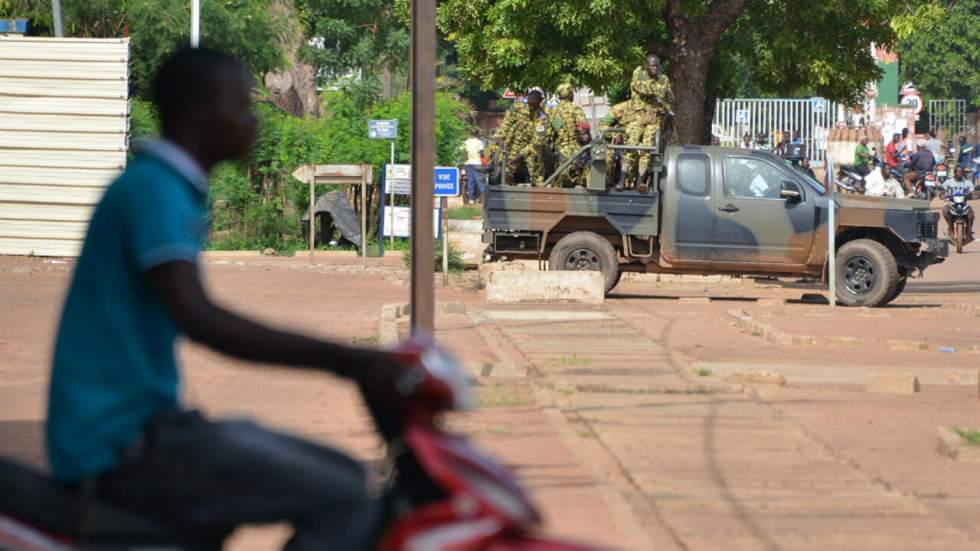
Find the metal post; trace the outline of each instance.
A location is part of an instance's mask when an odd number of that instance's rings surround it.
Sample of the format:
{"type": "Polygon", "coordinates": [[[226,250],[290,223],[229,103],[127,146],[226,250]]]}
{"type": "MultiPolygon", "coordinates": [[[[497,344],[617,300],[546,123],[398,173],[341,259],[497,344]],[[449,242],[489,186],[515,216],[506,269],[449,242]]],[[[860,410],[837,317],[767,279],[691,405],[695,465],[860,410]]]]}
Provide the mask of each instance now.
{"type": "Polygon", "coordinates": [[[309,203],[309,260],[310,264],[314,264],[314,243],[315,221],[315,168],[311,166],[308,172],[309,176],[309,192],[310,196],[309,203]]]}
{"type": "Polygon", "coordinates": [[[435,154],[434,118],[435,66],[435,0],[412,0],[411,54],[410,58],[412,86],[412,137],[411,160],[412,169],[411,264],[411,328],[413,336],[432,337],[434,330],[434,277],[433,222],[432,218],[435,154]]]}
{"type": "Polygon", "coordinates": [[[836,216],[835,185],[832,163],[829,161],[824,165],[828,175],[826,179],[828,183],[828,269],[829,294],[829,303],[831,307],[836,307],[836,216]]]}
{"type": "Polygon", "coordinates": [[[448,286],[449,282],[449,254],[448,233],[449,229],[448,218],[448,206],[447,197],[443,196],[440,199],[440,223],[442,226],[441,238],[442,256],[443,286],[448,286]]]}
{"type": "Polygon", "coordinates": [[[367,252],[367,226],[366,222],[368,210],[366,188],[370,179],[372,179],[371,169],[371,165],[361,165],[360,194],[360,211],[361,233],[361,250],[362,264],[366,264],[367,252]]]}
{"type": "Polygon", "coordinates": [[[199,46],[200,24],[200,0],[192,0],[191,5],[191,19],[190,42],[191,48],[196,48],[199,46]]]}
{"type": "MultiPolygon", "coordinates": [[[[390,243],[393,250],[395,239],[393,228],[394,226],[394,211],[395,199],[394,188],[388,178],[385,179],[388,184],[390,195],[390,226],[392,229],[390,235],[390,243]]],[[[392,178],[394,175],[395,153],[395,140],[392,139],[390,151],[390,167],[392,178]]],[[[383,241],[383,236],[379,236],[379,243],[383,241]]]]}
{"type": "Polygon", "coordinates": [[[64,36],[63,25],[63,20],[60,0],[52,0],[52,13],[54,30],[55,36],[60,38],[64,36]]]}

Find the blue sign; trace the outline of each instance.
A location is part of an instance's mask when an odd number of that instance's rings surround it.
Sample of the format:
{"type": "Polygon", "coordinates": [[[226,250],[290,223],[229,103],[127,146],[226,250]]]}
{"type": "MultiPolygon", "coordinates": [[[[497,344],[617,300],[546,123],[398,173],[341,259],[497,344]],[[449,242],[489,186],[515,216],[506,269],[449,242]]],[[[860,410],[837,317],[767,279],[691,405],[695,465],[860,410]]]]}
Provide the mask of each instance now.
{"type": "Polygon", "coordinates": [[[434,191],[433,195],[437,197],[444,196],[456,196],[460,194],[459,169],[454,167],[434,167],[434,191]]]}
{"type": "Polygon", "coordinates": [[[396,118],[391,120],[369,120],[369,139],[397,139],[397,130],[398,122],[396,118]]]}

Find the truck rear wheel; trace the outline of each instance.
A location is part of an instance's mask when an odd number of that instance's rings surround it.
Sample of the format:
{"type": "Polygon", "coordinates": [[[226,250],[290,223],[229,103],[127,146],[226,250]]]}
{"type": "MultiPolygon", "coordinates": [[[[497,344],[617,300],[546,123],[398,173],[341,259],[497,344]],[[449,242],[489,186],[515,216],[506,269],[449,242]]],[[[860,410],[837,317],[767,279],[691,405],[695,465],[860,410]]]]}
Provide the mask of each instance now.
{"type": "Polygon", "coordinates": [[[847,306],[880,306],[895,298],[900,278],[896,261],[891,252],[881,243],[868,239],[858,239],[845,244],[838,250],[836,260],[836,292],[838,301],[847,306]]]}
{"type": "Polygon", "coordinates": [[[569,234],[558,241],[553,248],[549,256],[549,269],[559,271],[601,271],[604,281],[604,293],[610,292],[619,281],[619,275],[618,256],[615,250],[607,240],[594,233],[581,231],[569,234]]]}

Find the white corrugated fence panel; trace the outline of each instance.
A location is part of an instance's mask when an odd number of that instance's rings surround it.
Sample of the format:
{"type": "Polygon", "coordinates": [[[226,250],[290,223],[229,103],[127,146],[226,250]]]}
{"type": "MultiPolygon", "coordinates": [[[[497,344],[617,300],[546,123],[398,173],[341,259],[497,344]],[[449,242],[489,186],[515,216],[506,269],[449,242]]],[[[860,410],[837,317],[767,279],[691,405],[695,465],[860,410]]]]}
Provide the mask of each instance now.
{"type": "Polygon", "coordinates": [[[25,167],[15,166],[9,166],[0,171],[0,184],[63,185],[97,187],[104,187],[115,177],[119,174],[119,169],[88,169],[75,167],[65,168],[42,167],[32,166],[25,167]]]}
{"type": "Polygon", "coordinates": [[[125,166],[128,146],[128,39],[69,39],[0,37],[0,254],[30,254],[50,256],[76,256],[80,250],[89,218],[105,187],[125,166]]]}
{"type": "Polygon", "coordinates": [[[39,94],[52,98],[94,98],[125,99],[128,94],[128,84],[125,80],[111,81],[85,80],[67,80],[53,79],[47,80],[28,78],[0,77],[0,89],[4,94],[19,96],[35,96],[39,94]]]}
{"type": "Polygon", "coordinates": [[[0,251],[4,254],[65,257],[77,257],[80,253],[84,239],[61,239],[0,237],[0,251]]]}
{"type": "Polygon", "coordinates": [[[0,148],[0,167],[7,166],[26,166],[47,167],[105,169],[119,169],[124,167],[126,159],[126,151],[97,151],[25,149],[0,148]]]}
{"type": "Polygon", "coordinates": [[[88,205],[46,204],[32,203],[0,202],[0,219],[79,222],[87,222],[92,214],[94,206],[88,205]]]}
{"type": "Polygon", "coordinates": [[[19,149],[37,146],[44,149],[53,150],[123,151],[127,149],[125,139],[121,140],[117,133],[91,133],[69,132],[0,132],[0,148],[19,149]]]}
{"type": "MultiPolygon", "coordinates": [[[[8,113],[0,112],[0,131],[14,130],[25,131],[43,131],[105,133],[125,134],[128,130],[127,118],[122,116],[109,117],[105,116],[97,116],[34,114],[8,113]]],[[[4,100],[0,99],[0,104],[4,100]]]]}

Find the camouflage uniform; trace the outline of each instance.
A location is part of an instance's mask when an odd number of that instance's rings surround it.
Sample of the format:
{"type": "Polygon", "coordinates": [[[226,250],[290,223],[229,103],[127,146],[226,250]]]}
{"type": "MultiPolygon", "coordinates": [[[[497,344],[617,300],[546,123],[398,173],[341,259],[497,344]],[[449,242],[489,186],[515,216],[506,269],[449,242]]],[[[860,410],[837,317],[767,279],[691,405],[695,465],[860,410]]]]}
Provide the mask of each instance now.
{"type": "MultiPolygon", "coordinates": [[[[635,145],[652,146],[656,145],[656,139],[662,127],[663,113],[670,111],[674,99],[669,80],[666,76],[662,74],[655,78],[650,77],[645,68],[639,65],[633,72],[631,83],[631,97],[638,98],[653,110],[653,117],[640,116],[642,128],[634,128],[632,134],[627,127],[626,139],[628,144],[635,145]]],[[[639,159],[638,174],[642,175],[647,171],[650,155],[640,155],[639,159]]],[[[634,152],[624,155],[624,167],[627,166],[627,157],[630,157],[629,166],[632,170],[632,164],[638,155],[634,152]]]]}
{"type": "Polygon", "coordinates": [[[543,107],[533,114],[527,104],[519,101],[508,112],[500,128],[499,134],[508,156],[512,167],[516,168],[515,157],[522,154],[531,182],[535,185],[542,185],[544,180],[544,159],[545,149],[553,138],[553,131],[550,126],[548,116],[543,107]]]}
{"type": "MultiPolygon", "coordinates": [[[[570,84],[565,83],[558,86],[556,93],[560,100],[559,104],[548,113],[551,124],[555,137],[555,148],[558,154],[559,165],[576,154],[582,147],[577,141],[576,130],[577,124],[586,122],[585,114],[581,107],[573,103],[574,89],[570,84]]],[[[561,178],[561,186],[574,185],[581,185],[564,175],[561,178]]]]}
{"type": "MultiPolygon", "coordinates": [[[[625,144],[630,145],[654,145],[656,134],[658,113],[650,104],[634,94],[631,98],[612,107],[604,119],[601,127],[603,131],[613,126],[623,127],[625,131],[625,144]]],[[[621,166],[622,174],[626,174],[626,181],[631,184],[635,182],[633,174],[633,169],[639,159],[641,168],[639,174],[646,170],[649,156],[645,155],[640,157],[636,151],[627,151],[623,153],[621,166]]],[[[612,156],[614,150],[610,150],[607,159],[607,166],[612,166],[613,161],[612,156]]]]}

